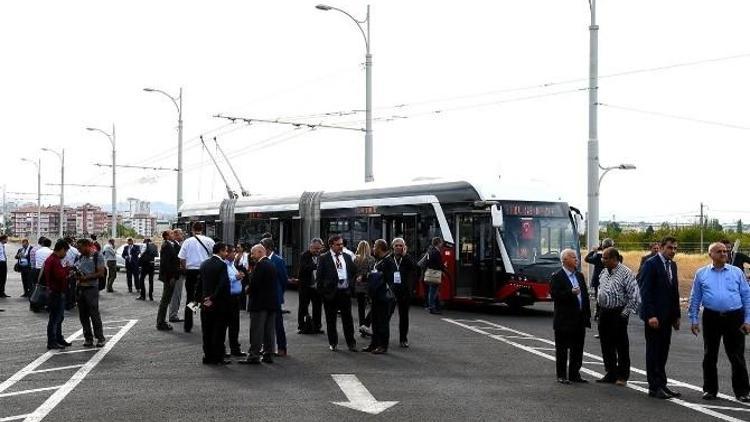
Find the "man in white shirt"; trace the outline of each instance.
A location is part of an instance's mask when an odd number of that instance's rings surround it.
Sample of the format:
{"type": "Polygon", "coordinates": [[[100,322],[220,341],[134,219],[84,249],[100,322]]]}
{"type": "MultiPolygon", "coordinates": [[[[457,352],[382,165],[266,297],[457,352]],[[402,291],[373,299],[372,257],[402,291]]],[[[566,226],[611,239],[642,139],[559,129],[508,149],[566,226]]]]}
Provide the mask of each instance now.
{"type": "Polygon", "coordinates": [[[52,248],[51,250],[52,242],[50,238],[42,237],[39,241],[39,247],[35,249],[33,254],[34,258],[32,263],[33,267],[31,276],[32,286],[32,293],[33,291],[33,287],[38,281],[40,272],[43,267],[46,260],[53,252],[52,248]]]}
{"type": "Polygon", "coordinates": [[[0,238],[0,298],[5,298],[9,297],[5,292],[5,286],[7,278],[7,254],[5,249],[5,245],[8,239],[7,235],[1,235],[0,238]]]}
{"type": "Polygon", "coordinates": [[[115,241],[114,239],[109,239],[108,243],[104,247],[102,252],[104,257],[108,273],[107,279],[106,290],[108,292],[114,292],[113,287],[113,283],[116,278],[117,272],[115,241]]]}
{"type": "Polygon", "coordinates": [[[195,222],[192,227],[193,235],[185,240],[181,246],[178,255],[182,269],[185,270],[186,305],[185,311],[184,332],[191,332],[193,324],[193,311],[186,306],[198,298],[200,298],[201,294],[200,265],[207,259],[212,256],[211,252],[215,243],[212,239],[202,234],[203,230],[203,224],[199,222],[195,222]]]}

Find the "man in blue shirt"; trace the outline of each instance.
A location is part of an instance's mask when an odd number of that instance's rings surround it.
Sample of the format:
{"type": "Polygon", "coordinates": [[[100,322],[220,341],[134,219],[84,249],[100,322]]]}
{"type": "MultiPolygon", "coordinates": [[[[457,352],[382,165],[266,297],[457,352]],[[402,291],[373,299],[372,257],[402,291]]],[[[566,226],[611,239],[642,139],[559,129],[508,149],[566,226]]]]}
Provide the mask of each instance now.
{"type": "Polygon", "coordinates": [[[725,349],[731,365],[732,385],[737,401],[750,402],[750,384],[744,355],[745,347],[744,335],[750,334],[750,289],[741,270],[728,264],[728,250],[723,243],[717,242],[710,245],[709,254],[712,260],[712,264],[697,270],[693,284],[688,315],[690,319],[692,333],[697,336],[700,331],[699,320],[699,308],[703,304],[703,327],[704,349],[703,372],[704,378],[703,399],[710,400],[716,399],[718,390],[717,360],[720,341],[724,342],[725,349]]]}

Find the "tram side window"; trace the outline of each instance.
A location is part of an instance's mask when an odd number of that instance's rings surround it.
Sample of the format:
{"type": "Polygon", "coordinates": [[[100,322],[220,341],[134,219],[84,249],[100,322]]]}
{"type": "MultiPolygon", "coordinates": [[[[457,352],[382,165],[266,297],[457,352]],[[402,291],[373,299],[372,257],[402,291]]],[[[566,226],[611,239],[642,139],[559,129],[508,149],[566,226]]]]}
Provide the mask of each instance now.
{"type": "Polygon", "coordinates": [[[417,251],[414,251],[420,253],[425,251],[434,237],[442,237],[440,228],[436,217],[432,216],[423,216],[419,222],[417,236],[418,240],[417,251]]]}
{"type": "Polygon", "coordinates": [[[271,231],[271,226],[269,221],[261,220],[248,220],[236,223],[236,231],[235,242],[247,242],[254,245],[260,241],[263,233],[271,231]]]}
{"type": "Polygon", "coordinates": [[[345,242],[347,243],[349,249],[356,248],[356,244],[353,243],[353,238],[351,228],[351,224],[349,219],[343,218],[345,219],[323,219],[321,226],[321,233],[324,237],[325,242],[329,236],[335,234],[340,234],[345,242]]]}

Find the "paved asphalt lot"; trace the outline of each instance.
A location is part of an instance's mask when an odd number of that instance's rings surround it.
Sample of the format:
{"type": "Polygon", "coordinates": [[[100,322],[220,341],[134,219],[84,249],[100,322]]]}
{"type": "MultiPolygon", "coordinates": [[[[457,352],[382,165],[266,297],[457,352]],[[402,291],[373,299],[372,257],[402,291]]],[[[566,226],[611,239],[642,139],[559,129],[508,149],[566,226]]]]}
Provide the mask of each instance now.
{"type": "MultiPolygon", "coordinates": [[[[273,365],[216,367],[201,365],[200,325],[187,335],[177,323],[173,332],[155,331],[155,317],[162,284],[156,282],[156,302],[136,302],[134,294],[125,293],[124,273],[118,275],[114,293],[103,293],[101,305],[109,342],[103,350],[84,351],[79,339],[65,354],[47,353],[45,334],[47,313],[32,314],[21,294],[19,276],[10,272],[7,291],[14,297],[0,300],[0,374],[0,421],[10,420],[169,421],[173,420],[216,421],[240,420],[307,421],[351,420],[584,421],[621,420],[750,420],[750,407],[726,399],[709,403],[700,400],[702,342],[684,329],[675,335],[667,374],[680,383],[674,388],[683,393],[683,400],[661,401],[648,398],[643,391],[645,376],[634,372],[630,388],[593,384],[565,386],[555,383],[550,304],[541,304],[514,314],[501,306],[490,309],[450,309],[440,316],[427,314],[419,305],[413,307],[409,350],[397,348],[397,315],[392,322],[390,354],[378,356],[345,351],[329,352],[325,336],[296,335],[297,292],[287,291],[285,323],[289,339],[289,357],[276,359],[273,365]],[[348,399],[331,374],[354,374],[376,400],[399,402],[376,416],[334,404],[348,399]]],[[[587,337],[584,377],[592,381],[602,369],[598,342],[590,331],[587,337]]],[[[642,324],[635,320],[631,324],[631,354],[634,368],[645,369],[642,324]]],[[[76,311],[66,313],[63,329],[67,337],[81,330],[76,311]]],[[[721,392],[732,395],[726,358],[720,364],[721,392]]],[[[240,340],[247,347],[248,319],[243,312],[240,340]]]]}

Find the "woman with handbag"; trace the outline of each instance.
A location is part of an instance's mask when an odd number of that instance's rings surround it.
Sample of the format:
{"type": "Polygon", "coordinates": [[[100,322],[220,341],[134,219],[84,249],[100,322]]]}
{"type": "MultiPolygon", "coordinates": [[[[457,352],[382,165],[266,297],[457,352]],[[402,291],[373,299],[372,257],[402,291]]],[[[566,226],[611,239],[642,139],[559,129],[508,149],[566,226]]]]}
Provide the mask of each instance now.
{"type": "Polygon", "coordinates": [[[48,302],[49,310],[49,319],[47,329],[47,350],[60,349],[72,345],[64,339],[61,328],[64,317],[65,305],[65,293],[67,289],[69,272],[70,268],[63,266],[62,260],[67,254],[69,247],[68,243],[63,240],[58,240],[55,245],[52,254],[45,261],[42,271],[42,276],[47,288],[49,292],[48,302]]]}
{"type": "Polygon", "coordinates": [[[431,244],[426,252],[427,260],[425,267],[425,274],[424,278],[427,289],[427,301],[430,314],[440,314],[439,289],[444,267],[441,255],[441,249],[443,245],[443,241],[439,236],[432,239],[431,244]]]}
{"type": "Polygon", "coordinates": [[[368,241],[361,240],[358,245],[355,254],[354,263],[357,269],[357,274],[355,278],[355,282],[354,289],[357,301],[359,329],[361,333],[365,334],[369,331],[370,321],[366,312],[368,300],[367,289],[368,291],[368,276],[372,270],[375,264],[375,259],[372,255],[368,241]]]}

